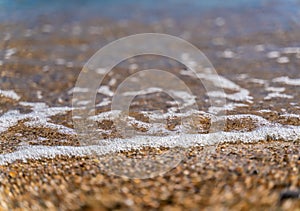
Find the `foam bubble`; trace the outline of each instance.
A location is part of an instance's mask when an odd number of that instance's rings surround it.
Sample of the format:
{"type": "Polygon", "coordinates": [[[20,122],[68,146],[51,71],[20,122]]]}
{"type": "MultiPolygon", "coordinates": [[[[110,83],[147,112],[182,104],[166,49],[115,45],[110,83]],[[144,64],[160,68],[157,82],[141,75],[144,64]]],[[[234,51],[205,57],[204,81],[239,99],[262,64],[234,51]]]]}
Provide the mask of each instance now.
{"type": "Polygon", "coordinates": [[[137,91],[133,91],[125,92],[121,95],[126,96],[132,96],[143,95],[150,94],[158,92],[162,92],[163,90],[161,88],[155,87],[151,87],[143,90],[137,91]]]}
{"type": "Polygon", "coordinates": [[[300,53],[300,47],[287,47],[283,49],[283,53],[288,54],[295,54],[300,53]]]}
{"type": "Polygon", "coordinates": [[[239,103],[228,103],[223,106],[219,107],[213,106],[209,107],[209,108],[208,112],[212,114],[217,114],[223,111],[228,111],[236,109],[238,107],[248,107],[248,105],[247,104],[239,103]]]}
{"type": "Polygon", "coordinates": [[[230,59],[235,57],[235,53],[233,51],[226,49],[228,50],[226,50],[220,55],[224,58],[230,59]]]}
{"type": "Polygon", "coordinates": [[[281,64],[285,64],[290,62],[289,58],[287,57],[279,57],[278,59],[277,57],[277,62],[281,64]]]}
{"type": "Polygon", "coordinates": [[[254,78],[252,78],[248,80],[250,81],[248,82],[256,83],[257,84],[264,85],[266,82],[266,80],[254,78]]]}
{"type": "Polygon", "coordinates": [[[7,49],[5,55],[5,59],[10,59],[12,55],[14,55],[17,51],[17,49],[15,48],[9,48],[11,49],[7,49]]]}
{"type": "Polygon", "coordinates": [[[0,90],[0,96],[3,96],[14,100],[18,100],[17,101],[21,99],[21,98],[15,91],[11,90],[0,90]]]}
{"type": "Polygon", "coordinates": [[[284,92],[285,90],[285,88],[283,87],[266,87],[266,91],[275,92],[284,92]]]}
{"type": "Polygon", "coordinates": [[[108,98],[104,98],[101,102],[95,105],[95,107],[100,107],[109,105],[111,102],[112,101],[108,98]]]}
{"type": "Polygon", "coordinates": [[[100,87],[97,92],[107,96],[112,97],[114,94],[114,92],[110,90],[109,86],[103,85],[101,86],[100,87]]]}
{"type": "Polygon", "coordinates": [[[272,51],[268,53],[267,56],[267,57],[271,59],[280,57],[280,52],[276,51],[272,51]]]}
{"type": "Polygon", "coordinates": [[[275,78],[271,81],[277,83],[281,83],[289,85],[300,86],[300,78],[298,79],[290,79],[289,77],[285,76],[281,77],[275,78]]]}
{"type": "Polygon", "coordinates": [[[79,92],[80,93],[85,93],[89,92],[89,89],[87,88],[75,87],[71,89],[68,91],[68,94],[71,95],[71,94],[79,92]]]}
{"type": "Polygon", "coordinates": [[[300,119],[300,115],[298,114],[294,114],[286,113],[279,116],[283,117],[292,118],[296,118],[300,119]]]}
{"type": "Polygon", "coordinates": [[[281,98],[292,99],[293,97],[292,95],[282,94],[277,92],[274,92],[270,93],[263,99],[268,100],[275,98],[281,98]]]}
{"type": "Polygon", "coordinates": [[[217,91],[207,92],[207,95],[210,97],[215,97],[226,98],[230,100],[237,101],[245,101],[251,103],[252,103],[253,97],[250,96],[250,92],[249,91],[245,89],[241,89],[239,92],[232,94],[228,94],[221,92],[217,91]]]}
{"type": "Polygon", "coordinates": [[[242,88],[241,87],[230,80],[222,76],[218,75],[211,74],[207,73],[207,74],[202,73],[198,73],[196,76],[195,73],[193,71],[189,70],[183,70],[179,73],[182,75],[185,75],[190,76],[195,78],[196,77],[209,81],[215,86],[219,88],[228,89],[236,91],[238,91],[242,88]]]}

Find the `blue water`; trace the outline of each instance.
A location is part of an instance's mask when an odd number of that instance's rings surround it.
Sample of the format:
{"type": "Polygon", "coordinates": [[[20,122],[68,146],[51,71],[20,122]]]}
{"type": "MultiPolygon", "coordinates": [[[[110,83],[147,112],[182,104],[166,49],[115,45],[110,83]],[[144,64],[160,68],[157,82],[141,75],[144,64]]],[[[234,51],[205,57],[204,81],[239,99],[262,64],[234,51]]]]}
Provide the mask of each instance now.
{"type": "Polygon", "coordinates": [[[133,0],[74,0],[70,1],[56,0],[0,0],[0,21],[24,20],[33,21],[41,17],[52,17],[62,16],[66,19],[75,20],[80,20],[87,17],[101,17],[121,19],[131,19],[156,20],[160,15],[165,14],[172,16],[183,16],[196,15],[203,12],[220,8],[263,8],[275,4],[279,5],[279,9],[285,13],[293,13],[299,11],[299,0],[215,0],[133,0]]]}

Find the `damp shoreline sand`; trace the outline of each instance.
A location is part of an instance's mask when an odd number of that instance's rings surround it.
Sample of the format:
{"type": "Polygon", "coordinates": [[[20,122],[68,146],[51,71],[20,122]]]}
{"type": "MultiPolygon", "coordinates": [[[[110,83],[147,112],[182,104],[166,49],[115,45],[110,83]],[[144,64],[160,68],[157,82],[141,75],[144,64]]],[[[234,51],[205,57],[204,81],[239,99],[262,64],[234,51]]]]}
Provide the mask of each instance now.
{"type": "Polygon", "coordinates": [[[251,144],[229,144],[219,145],[214,152],[203,153],[203,148],[192,148],[187,152],[184,160],[175,168],[163,175],[150,179],[128,179],[109,175],[99,167],[99,160],[95,158],[83,157],[69,157],[59,156],[54,159],[29,160],[25,162],[16,162],[10,165],[1,166],[2,175],[1,182],[1,207],[5,210],[9,208],[31,209],[94,210],[118,209],[125,210],[130,209],[134,210],[153,209],[169,210],[204,209],[228,209],[243,210],[256,209],[261,210],[266,209],[297,210],[300,201],[287,196],[291,193],[298,191],[299,183],[299,142],[289,143],[274,141],[251,144]]]}

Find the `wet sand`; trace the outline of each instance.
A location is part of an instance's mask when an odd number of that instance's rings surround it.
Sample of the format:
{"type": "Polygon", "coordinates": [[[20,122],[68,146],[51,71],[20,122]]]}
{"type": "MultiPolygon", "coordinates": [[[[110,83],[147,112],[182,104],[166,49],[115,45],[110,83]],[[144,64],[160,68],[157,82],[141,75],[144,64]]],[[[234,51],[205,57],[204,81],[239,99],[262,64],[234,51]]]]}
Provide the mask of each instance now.
{"type": "Polygon", "coordinates": [[[37,210],[43,209],[76,210],[109,210],[113,209],[122,210],[140,210],[149,209],[172,210],[203,210],[220,209],[249,210],[297,210],[300,205],[297,199],[299,183],[299,142],[288,143],[275,141],[273,142],[263,142],[255,144],[226,144],[218,146],[215,152],[205,153],[204,148],[192,148],[187,152],[185,160],[178,166],[164,175],[151,179],[144,180],[136,179],[123,179],[119,177],[109,176],[99,169],[99,161],[95,158],[85,157],[79,158],[62,156],[52,159],[29,160],[25,162],[18,162],[0,167],[2,172],[1,181],[1,206],[3,210],[14,208],[25,209],[29,208],[37,210]]]}

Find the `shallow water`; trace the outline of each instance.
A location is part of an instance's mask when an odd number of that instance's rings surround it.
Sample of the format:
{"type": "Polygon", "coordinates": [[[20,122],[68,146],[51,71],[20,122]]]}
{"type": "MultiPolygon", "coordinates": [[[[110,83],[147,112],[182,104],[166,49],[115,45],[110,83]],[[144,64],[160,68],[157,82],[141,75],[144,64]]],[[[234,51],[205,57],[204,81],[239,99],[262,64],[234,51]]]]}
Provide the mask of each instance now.
{"type": "MultiPolygon", "coordinates": [[[[73,92],[86,92],[73,88],[79,73],[86,62],[101,47],[118,38],[137,33],[150,32],[165,33],[181,37],[192,43],[205,53],[220,76],[220,84],[214,75],[198,74],[199,78],[207,80],[217,87],[224,89],[226,94],[206,91],[191,72],[178,63],[164,58],[151,57],[135,58],[119,64],[105,79],[102,87],[99,87],[97,98],[97,114],[90,118],[99,124],[99,132],[106,138],[120,138],[121,136],[111,122],[116,121],[115,112],[110,112],[112,94],[126,77],[144,68],[166,69],[187,82],[194,95],[175,92],[179,99],[179,106],[167,96],[159,93],[159,87],[153,87],[145,92],[135,92],[141,95],[134,100],[131,109],[132,113],[126,124],[133,125],[139,133],[156,137],[146,146],[155,146],[163,140],[156,136],[172,137],[182,133],[186,134],[183,142],[166,145],[174,147],[183,145],[189,147],[193,145],[217,144],[227,142],[252,142],[270,139],[292,141],[299,139],[300,111],[299,93],[300,79],[299,71],[300,57],[300,28],[299,24],[300,14],[299,0],[258,1],[198,1],[165,1],[159,4],[147,1],[75,1],[71,4],[54,1],[50,3],[45,1],[0,1],[0,32],[1,36],[0,65],[0,138],[2,138],[0,163],[12,162],[17,159],[38,158],[45,156],[53,156],[61,153],[69,155],[82,154],[81,149],[72,149],[79,144],[74,134],[71,112],[71,101],[73,92]],[[201,142],[207,135],[209,123],[218,112],[226,112],[227,116],[223,117],[226,121],[225,126],[217,136],[217,142],[201,142]],[[197,104],[200,110],[186,113],[172,112],[182,106],[187,105],[191,102],[197,104]],[[219,107],[211,106],[208,101],[209,96],[225,98],[227,103],[219,107]],[[193,119],[196,114],[196,122],[189,123],[188,129],[180,126],[179,118],[193,119]],[[148,118],[158,119],[160,115],[168,119],[167,123],[148,123],[148,118]],[[39,145],[41,150],[37,155],[35,150],[26,148],[27,145],[39,145]],[[199,133],[191,135],[188,130],[195,126],[199,133]],[[68,145],[59,151],[57,145],[68,145]],[[162,113],[156,114],[155,109],[162,113]]],[[[112,147],[114,152],[125,149],[120,145],[120,149],[112,147]]],[[[127,149],[134,149],[134,144],[128,144],[127,149]]],[[[134,142],[134,138],[128,139],[128,143],[134,142]]],[[[87,102],[81,102],[82,107],[87,102]]]]}

